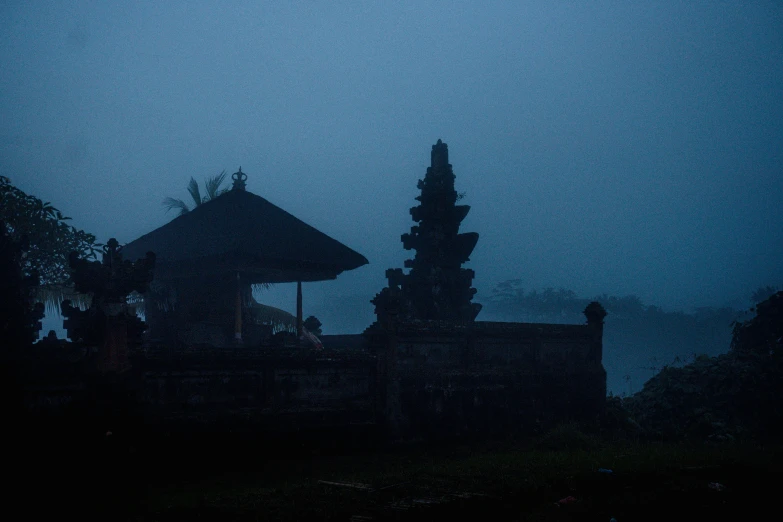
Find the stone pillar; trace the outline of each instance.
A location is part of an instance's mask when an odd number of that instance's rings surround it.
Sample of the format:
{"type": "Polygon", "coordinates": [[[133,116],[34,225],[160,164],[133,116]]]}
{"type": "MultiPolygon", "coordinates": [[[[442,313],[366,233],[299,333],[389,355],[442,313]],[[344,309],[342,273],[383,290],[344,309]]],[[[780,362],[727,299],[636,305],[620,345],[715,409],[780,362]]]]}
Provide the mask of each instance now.
{"type": "Polygon", "coordinates": [[[384,361],[385,385],[385,395],[383,415],[389,434],[393,437],[399,437],[404,430],[400,399],[400,379],[397,362],[398,344],[397,330],[398,310],[392,304],[387,310],[386,320],[383,326],[386,334],[383,357],[384,361]]]}
{"type": "Polygon", "coordinates": [[[600,303],[593,301],[587,306],[583,312],[587,319],[587,325],[592,334],[592,349],[590,353],[590,361],[595,364],[602,364],[602,342],[604,319],[607,313],[600,303]]]}
{"type": "Polygon", "coordinates": [[[587,319],[587,326],[591,333],[591,347],[588,365],[592,365],[592,370],[587,373],[583,391],[585,397],[589,397],[585,407],[585,412],[589,411],[599,414],[603,413],[606,403],[606,372],[602,364],[602,343],[604,319],[607,313],[600,303],[593,301],[583,311],[587,319]]]}
{"type": "Polygon", "coordinates": [[[99,369],[103,372],[121,372],[130,368],[128,351],[127,306],[113,303],[107,305],[104,310],[106,323],[105,336],[102,343],[99,361],[99,369]]]}
{"type": "Polygon", "coordinates": [[[397,364],[398,338],[398,324],[401,319],[401,307],[399,289],[393,287],[383,289],[372,301],[376,306],[377,321],[366,330],[364,334],[369,345],[374,349],[377,359],[376,419],[379,425],[383,426],[385,435],[392,439],[398,438],[403,432],[403,421],[400,403],[400,385],[397,364]]]}

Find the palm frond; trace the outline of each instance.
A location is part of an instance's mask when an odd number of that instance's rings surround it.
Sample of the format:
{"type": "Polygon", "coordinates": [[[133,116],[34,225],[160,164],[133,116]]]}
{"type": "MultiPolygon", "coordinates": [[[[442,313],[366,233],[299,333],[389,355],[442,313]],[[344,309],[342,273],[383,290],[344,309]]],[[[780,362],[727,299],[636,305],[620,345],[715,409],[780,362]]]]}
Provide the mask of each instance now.
{"type": "Polygon", "coordinates": [[[260,302],[260,296],[263,291],[270,289],[272,287],[272,283],[257,283],[251,285],[251,290],[253,298],[260,302]]]}
{"type": "Polygon", "coordinates": [[[72,286],[62,285],[42,285],[35,288],[35,300],[44,304],[46,315],[60,314],[61,304],[65,299],[70,300],[73,306],[81,309],[85,309],[91,305],[91,297],[86,294],[78,294],[72,286]]]}
{"type": "Polygon", "coordinates": [[[274,333],[282,331],[287,331],[293,333],[297,332],[297,321],[296,316],[284,310],[271,306],[258,303],[253,303],[252,309],[255,320],[261,323],[271,325],[274,333]]]}
{"type": "Polygon", "coordinates": [[[200,190],[197,183],[194,178],[191,177],[189,184],[187,189],[191,196],[194,202],[196,207],[202,204],[203,200],[200,194],[200,190]]]}
{"type": "Polygon", "coordinates": [[[224,169],[222,172],[215,176],[209,178],[204,182],[206,192],[205,201],[211,200],[226,192],[226,188],[221,190],[221,186],[225,180],[227,174],[224,169]]]}
{"type": "Polygon", "coordinates": [[[170,197],[166,197],[163,201],[163,206],[166,207],[166,211],[174,210],[178,210],[180,215],[184,215],[190,210],[187,204],[183,200],[170,197]]]}
{"type": "Polygon", "coordinates": [[[146,311],[145,302],[144,296],[135,291],[126,297],[127,304],[133,307],[137,313],[144,315],[146,311]]]}

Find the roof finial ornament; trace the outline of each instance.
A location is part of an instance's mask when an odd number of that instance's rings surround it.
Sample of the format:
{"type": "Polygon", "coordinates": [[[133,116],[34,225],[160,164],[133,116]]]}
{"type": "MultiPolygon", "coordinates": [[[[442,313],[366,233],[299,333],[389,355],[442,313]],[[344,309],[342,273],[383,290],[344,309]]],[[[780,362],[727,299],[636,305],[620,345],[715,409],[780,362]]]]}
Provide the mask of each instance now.
{"type": "Polygon", "coordinates": [[[246,184],[247,174],[243,173],[240,166],[237,172],[232,175],[233,183],[232,190],[245,190],[246,184]]]}

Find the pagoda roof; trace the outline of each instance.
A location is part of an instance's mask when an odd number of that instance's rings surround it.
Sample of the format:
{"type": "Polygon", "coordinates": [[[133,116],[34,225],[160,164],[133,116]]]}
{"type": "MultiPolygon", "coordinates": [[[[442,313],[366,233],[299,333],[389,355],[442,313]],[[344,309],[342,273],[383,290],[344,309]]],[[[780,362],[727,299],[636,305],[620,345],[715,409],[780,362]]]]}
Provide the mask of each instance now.
{"type": "Polygon", "coordinates": [[[149,250],[156,254],[155,278],[166,280],[187,277],[240,274],[246,283],[276,283],[302,281],[316,281],[332,279],[344,271],[354,269],[369,263],[365,257],[261,197],[245,190],[243,178],[239,184],[235,181],[233,189],[205,203],[129,243],[122,248],[123,258],[131,260],[144,257],[149,250]]]}

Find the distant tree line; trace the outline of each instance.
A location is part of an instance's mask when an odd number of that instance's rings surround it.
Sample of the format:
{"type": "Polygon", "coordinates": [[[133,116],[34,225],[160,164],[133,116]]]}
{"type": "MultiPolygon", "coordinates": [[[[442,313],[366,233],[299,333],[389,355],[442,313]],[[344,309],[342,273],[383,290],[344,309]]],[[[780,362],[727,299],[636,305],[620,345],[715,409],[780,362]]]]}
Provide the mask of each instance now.
{"type": "MultiPolygon", "coordinates": [[[[604,294],[588,298],[578,296],[574,291],[563,288],[552,288],[524,290],[520,280],[509,280],[497,284],[492,293],[486,306],[496,315],[506,316],[515,320],[557,322],[583,322],[583,309],[592,301],[599,301],[614,318],[653,320],[683,322],[712,320],[716,318],[728,318],[731,323],[739,311],[729,307],[700,307],[689,313],[678,311],[665,311],[660,307],[653,305],[647,305],[637,295],[615,296],[604,294]]],[[[753,292],[751,300],[753,304],[760,302],[776,292],[775,287],[767,286],[753,292]]]]}

